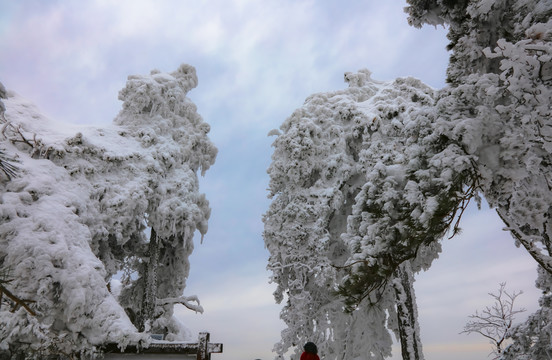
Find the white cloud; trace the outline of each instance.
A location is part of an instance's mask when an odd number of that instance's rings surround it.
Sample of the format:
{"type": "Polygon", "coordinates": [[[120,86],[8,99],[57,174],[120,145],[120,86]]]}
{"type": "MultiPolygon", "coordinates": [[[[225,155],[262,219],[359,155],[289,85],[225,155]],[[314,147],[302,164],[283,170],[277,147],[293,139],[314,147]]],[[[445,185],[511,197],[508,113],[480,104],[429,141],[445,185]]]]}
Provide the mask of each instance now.
{"type": "Polygon", "coordinates": [[[170,71],[182,62],[188,62],[204,71],[194,95],[201,104],[223,104],[232,109],[233,119],[239,123],[257,124],[271,120],[276,110],[279,117],[286,116],[311,93],[343,87],[342,73],[346,71],[355,71],[363,67],[375,67],[373,75],[392,78],[396,59],[403,57],[408,42],[415,41],[418,30],[408,28],[400,4],[358,3],[347,6],[310,1],[294,2],[268,1],[261,2],[249,1],[234,2],[222,1],[191,2],[171,1],[98,1],[84,3],[58,2],[21,11],[26,17],[12,19],[2,47],[7,56],[0,60],[1,68],[12,66],[23,57],[28,58],[18,72],[2,74],[3,80],[34,100],[51,115],[73,121],[80,116],[97,121],[91,114],[103,109],[96,104],[79,104],[79,100],[91,95],[110,105],[109,114],[114,114],[119,104],[115,96],[128,74],[148,72],[152,67],[170,71]],[[36,89],[36,82],[42,83],[38,88],[52,88],[51,93],[36,89]],[[33,80],[28,80],[24,71],[31,71],[33,80]],[[107,93],[102,91],[101,84],[111,89],[107,93]],[[66,101],[60,106],[63,97],[66,101]]]}

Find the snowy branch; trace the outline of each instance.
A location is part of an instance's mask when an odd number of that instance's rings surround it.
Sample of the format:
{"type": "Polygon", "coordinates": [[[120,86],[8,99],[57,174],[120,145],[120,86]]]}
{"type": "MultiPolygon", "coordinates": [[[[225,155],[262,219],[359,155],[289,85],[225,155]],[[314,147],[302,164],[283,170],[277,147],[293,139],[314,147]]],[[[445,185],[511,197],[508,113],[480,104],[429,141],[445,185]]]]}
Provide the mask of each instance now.
{"type": "Polygon", "coordinates": [[[3,137],[8,140],[13,144],[24,144],[28,146],[32,149],[31,156],[35,156],[37,154],[47,158],[50,153],[53,149],[50,147],[46,147],[41,139],[37,138],[37,134],[33,132],[31,140],[30,136],[25,134],[21,126],[22,125],[15,125],[10,122],[3,117],[3,119],[5,122],[0,131],[3,137]]]}
{"type": "MultiPolygon", "coordinates": [[[[9,139],[13,143],[24,143],[29,146],[34,148],[34,144],[29,141],[23,133],[20,126],[14,126],[11,122],[7,121],[2,127],[2,131],[1,132],[5,139],[9,139]],[[7,132],[11,132],[11,134],[6,134],[7,132]]],[[[32,136],[34,140],[37,136],[32,136]]]]}
{"type": "Polygon", "coordinates": [[[33,316],[36,316],[36,314],[28,305],[28,303],[32,303],[35,301],[26,299],[21,299],[9,291],[4,285],[6,283],[10,281],[0,281],[0,306],[4,295],[15,303],[12,307],[11,312],[15,312],[19,307],[23,307],[27,312],[33,316]]]}
{"type": "Polygon", "coordinates": [[[520,227],[516,225],[509,221],[504,213],[499,209],[497,209],[497,213],[507,226],[506,230],[510,231],[510,232],[524,247],[527,251],[534,259],[539,265],[549,273],[552,274],[552,257],[543,253],[540,248],[535,245],[534,240],[524,234],[520,227]]]}
{"type": "Polygon", "coordinates": [[[157,305],[161,306],[165,305],[169,305],[180,304],[191,310],[196,312],[203,313],[204,311],[203,307],[200,304],[198,297],[194,295],[190,296],[185,296],[174,298],[166,298],[157,300],[157,305]]]}

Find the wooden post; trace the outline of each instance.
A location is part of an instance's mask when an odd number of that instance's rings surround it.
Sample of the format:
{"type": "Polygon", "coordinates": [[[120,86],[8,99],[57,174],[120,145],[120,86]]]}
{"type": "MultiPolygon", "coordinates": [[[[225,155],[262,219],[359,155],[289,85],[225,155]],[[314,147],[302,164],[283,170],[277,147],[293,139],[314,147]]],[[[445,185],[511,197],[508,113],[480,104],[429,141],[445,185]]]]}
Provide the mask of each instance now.
{"type": "Polygon", "coordinates": [[[207,332],[200,332],[199,334],[198,345],[197,360],[211,360],[211,353],[223,353],[223,344],[219,343],[209,343],[210,338],[210,334],[207,332]]]}
{"type": "Polygon", "coordinates": [[[199,335],[198,343],[197,360],[210,360],[210,354],[208,351],[208,347],[210,336],[210,334],[205,332],[200,332],[199,335]]]}

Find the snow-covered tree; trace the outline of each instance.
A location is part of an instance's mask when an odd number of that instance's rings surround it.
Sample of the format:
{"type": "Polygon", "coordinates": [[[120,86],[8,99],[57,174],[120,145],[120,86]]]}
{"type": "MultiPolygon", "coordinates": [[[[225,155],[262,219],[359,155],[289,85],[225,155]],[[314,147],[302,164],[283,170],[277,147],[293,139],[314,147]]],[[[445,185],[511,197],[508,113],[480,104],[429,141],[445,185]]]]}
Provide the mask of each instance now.
{"type": "MultiPolygon", "coordinates": [[[[440,93],[437,109],[439,127],[449,140],[460,145],[473,160],[481,191],[491,206],[495,208],[518,244],[524,247],[540,266],[538,286],[545,291],[552,275],[552,135],[551,109],[552,95],[552,2],[545,0],[505,1],[425,1],[411,0],[408,9],[410,23],[416,26],[426,23],[434,25],[445,24],[449,26],[450,48],[452,52],[448,73],[450,85],[440,93]]],[[[508,353],[509,358],[540,358],[545,352],[552,353],[550,338],[538,341],[538,346],[526,339],[534,339],[535,332],[551,321],[546,301],[541,301],[542,308],[516,331],[514,343],[508,353]]]]}
{"type": "MultiPolygon", "coordinates": [[[[275,298],[281,302],[286,294],[289,300],[281,315],[288,327],[277,350],[281,351],[308,338],[324,342],[329,354],[343,356],[335,344],[347,345],[353,334],[359,337],[366,335],[344,319],[357,316],[373,301],[391,316],[390,309],[397,305],[389,292],[389,283],[397,284],[401,268],[409,262],[415,271],[429,266],[439,249],[439,240],[449,231],[456,232],[461,214],[469,201],[482,195],[497,211],[518,243],[527,249],[549,276],[552,271],[552,184],[550,178],[552,163],[551,85],[552,81],[552,3],[548,1],[483,0],[479,1],[411,0],[406,9],[413,26],[446,24],[449,28],[451,59],[448,71],[449,86],[429,96],[418,93],[414,95],[403,89],[390,97],[393,110],[367,102],[370,85],[363,74],[347,75],[350,88],[346,91],[313,96],[282,125],[283,133],[276,138],[273,162],[270,169],[272,205],[265,217],[265,240],[271,255],[269,267],[278,286],[275,298]],[[345,306],[351,313],[330,318],[328,308],[337,309],[335,289],[345,297],[345,306]],[[360,125],[345,132],[341,125],[345,118],[360,125]],[[345,162],[333,153],[349,155],[353,160],[345,162]],[[322,141],[318,139],[324,129],[331,129],[322,141]],[[351,333],[334,331],[351,328],[351,333]],[[409,100],[413,106],[403,106],[409,100]]],[[[369,358],[375,354],[368,349],[374,342],[361,349],[362,356],[369,358]]],[[[378,339],[375,346],[385,348],[389,341],[378,339]]]]}
{"type": "MultiPolygon", "coordinates": [[[[149,259],[138,266],[139,278],[122,291],[122,303],[137,315],[137,324],[142,330],[148,320],[156,321],[150,325],[157,332],[168,334],[177,334],[179,330],[171,315],[173,304],[179,302],[197,311],[202,311],[193,297],[181,297],[189,270],[188,256],[193,250],[193,233],[197,229],[202,235],[206,233],[210,209],[204,195],[200,193],[196,172],[204,173],[215,161],[216,149],[207,137],[210,128],[197,113],[196,107],[186,96],[187,92],[198,85],[195,68],[183,64],[178,70],[170,75],[154,71],[148,76],[131,76],[119,96],[123,103],[123,109],[113,122],[125,129],[125,135],[138,140],[142,147],[142,155],[121,166],[124,173],[114,173],[114,179],[95,189],[95,193],[106,206],[115,206],[117,212],[126,221],[116,220],[114,228],[118,231],[106,235],[115,237],[117,245],[124,245],[125,239],[132,239],[143,234],[140,223],[150,228],[150,240],[140,257],[149,259]],[[138,169],[143,174],[136,183],[129,186],[129,180],[138,169]],[[124,190],[135,202],[119,201],[121,194],[124,190]]],[[[112,247],[107,247],[112,253],[102,253],[100,258],[115,256],[112,247]]],[[[136,260],[136,252],[129,254],[132,262],[136,260]]],[[[112,222],[113,217],[106,214],[105,221],[112,222]]]]}
{"type": "Polygon", "coordinates": [[[196,297],[182,297],[189,268],[187,259],[193,248],[192,236],[195,229],[205,234],[210,211],[204,195],[199,193],[197,171],[205,172],[215,160],[216,149],[207,137],[209,127],[196,112],[196,107],[185,95],[198,84],[194,67],[183,65],[170,75],[154,71],[148,76],[132,76],[120,94],[124,107],[112,125],[104,128],[80,127],[56,123],[46,118],[31,104],[14,93],[8,92],[2,122],[0,150],[17,161],[18,177],[0,177],[0,268],[9,272],[11,292],[19,298],[32,300],[33,317],[22,308],[12,313],[8,307],[0,307],[0,350],[34,352],[39,354],[93,352],[96,346],[107,342],[128,343],[148,340],[136,328],[166,333],[169,339],[183,338],[187,334],[171,315],[174,303],[180,302],[197,311],[202,310],[196,297]],[[125,271],[125,285],[118,302],[109,289],[109,281],[118,271],[125,271]]]}
{"type": "MultiPolygon", "coordinates": [[[[378,231],[374,226],[364,227],[371,220],[362,218],[367,199],[383,199],[379,210],[371,213],[375,216],[389,210],[398,218],[412,214],[429,222],[437,206],[425,209],[415,205],[423,200],[424,193],[408,177],[432,178],[430,172],[415,174],[428,154],[419,142],[431,135],[431,120],[422,109],[433,106],[434,90],[411,78],[385,83],[372,80],[367,70],[355,74],[345,74],[349,89],[313,95],[289,117],[275,134],[273,161],[269,169],[272,203],[264,218],[265,226],[264,239],[271,256],[268,267],[273,273],[271,280],[279,285],[274,296],[279,303],[287,297],[281,316],[289,327],[282,332],[282,340],[276,347],[277,353],[284,353],[291,347],[309,340],[317,342],[326,359],[381,359],[390,356],[391,338],[388,330],[396,331],[403,343],[407,358],[423,359],[419,337],[411,266],[416,271],[428,266],[440,250],[439,246],[425,245],[429,241],[415,233],[401,234],[396,219],[385,216],[378,231]],[[381,272],[367,270],[377,265],[359,259],[356,241],[359,232],[368,230],[390,235],[385,246],[395,246],[416,255],[414,260],[405,263],[405,255],[395,250],[398,259],[387,258],[382,261],[381,272]],[[404,187],[409,189],[411,208],[405,210],[389,201],[399,198],[404,187]],[[371,277],[373,288],[366,289],[351,272],[352,267],[363,267],[354,273],[361,277],[371,277]],[[350,295],[347,302],[343,302],[343,294],[350,295]]],[[[439,236],[445,230],[439,228],[439,236]]]]}

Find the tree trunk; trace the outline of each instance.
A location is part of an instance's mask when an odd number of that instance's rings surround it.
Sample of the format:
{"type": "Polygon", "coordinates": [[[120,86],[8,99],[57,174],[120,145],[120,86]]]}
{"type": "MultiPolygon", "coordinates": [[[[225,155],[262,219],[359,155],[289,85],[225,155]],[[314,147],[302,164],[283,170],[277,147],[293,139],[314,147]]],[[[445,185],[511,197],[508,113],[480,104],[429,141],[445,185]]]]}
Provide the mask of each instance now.
{"type": "Polygon", "coordinates": [[[157,272],[159,253],[159,244],[155,230],[151,228],[150,240],[147,257],[147,264],[145,265],[144,276],[144,288],[140,320],[138,326],[140,331],[146,331],[146,322],[153,319],[157,296],[157,272]]]}
{"type": "Polygon", "coordinates": [[[410,264],[411,263],[407,261],[400,265],[395,274],[396,278],[394,279],[393,284],[395,290],[397,302],[397,308],[399,335],[403,360],[422,360],[424,359],[420,337],[420,332],[418,322],[417,306],[413,286],[413,276],[410,264]]]}

